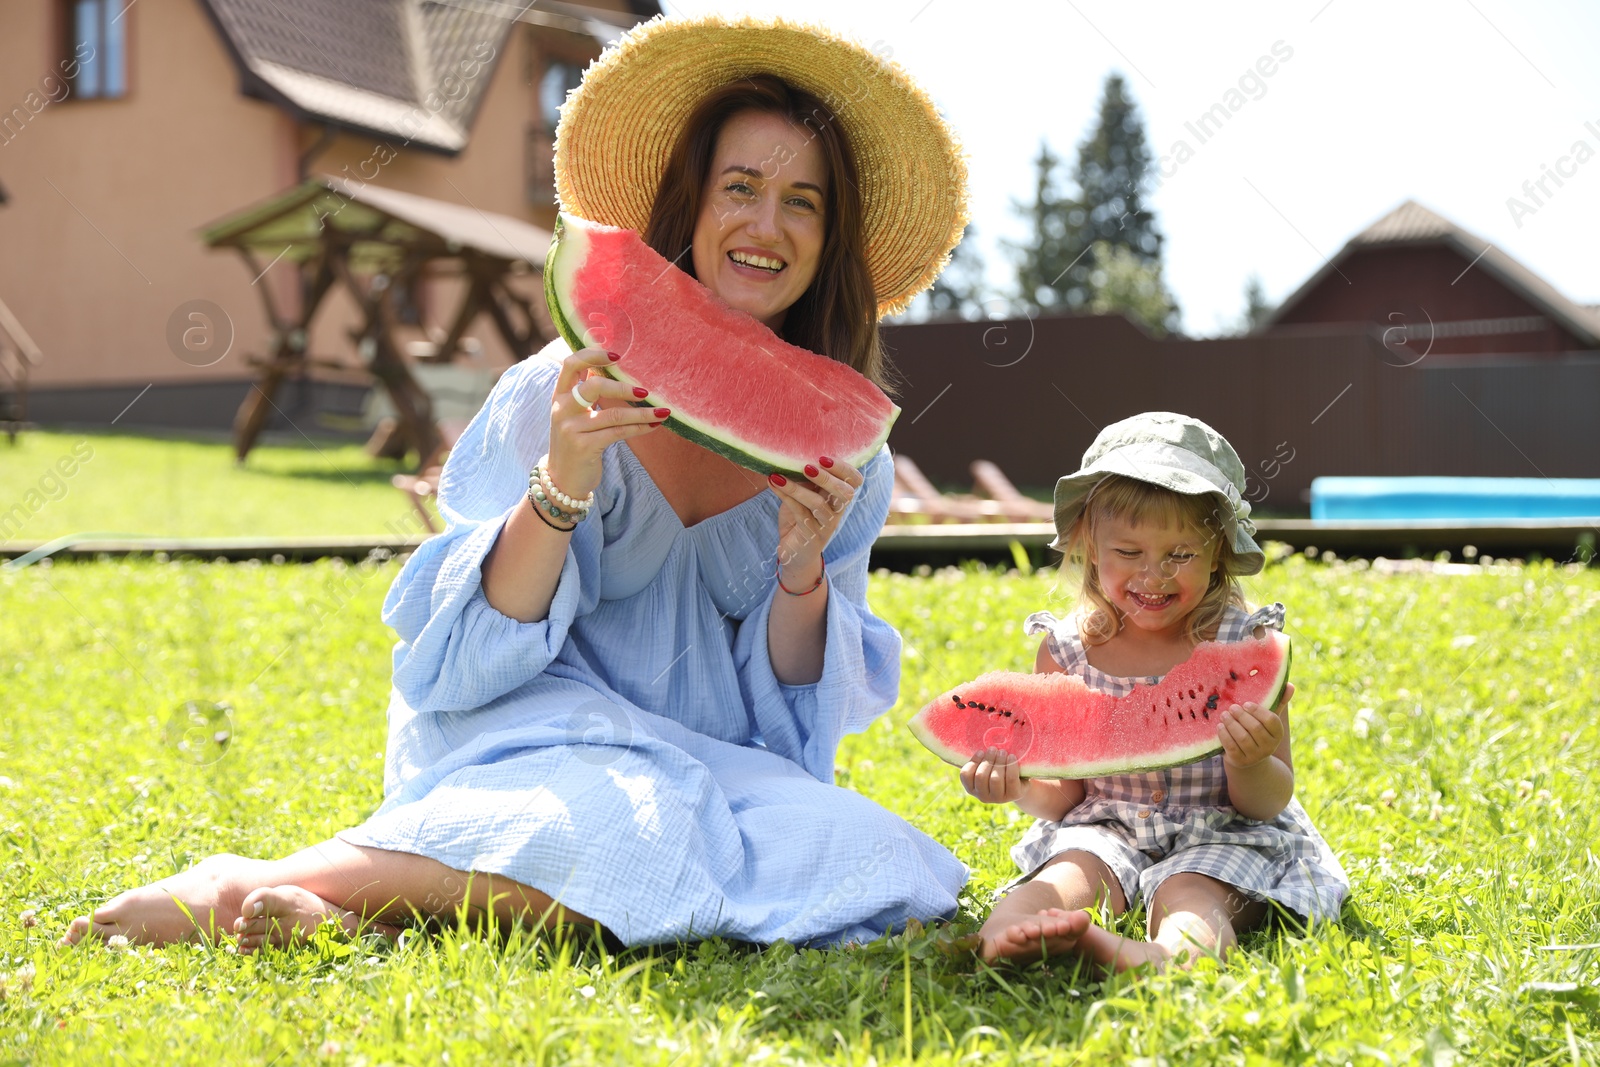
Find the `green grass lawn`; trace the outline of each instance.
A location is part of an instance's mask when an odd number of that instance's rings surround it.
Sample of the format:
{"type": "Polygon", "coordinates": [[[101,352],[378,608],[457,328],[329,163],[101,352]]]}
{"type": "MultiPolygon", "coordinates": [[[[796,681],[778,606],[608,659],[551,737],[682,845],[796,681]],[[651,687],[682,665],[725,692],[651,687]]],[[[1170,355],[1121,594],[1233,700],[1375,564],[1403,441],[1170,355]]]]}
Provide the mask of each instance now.
{"type": "Polygon", "coordinates": [[[398,462],[371,459],[358,445],[328,443],[260,446],[252,451],[244,467],[236,466],[231,445],[221,442],[100,433],[27,431],[11,446],[0,438],[0,542],[45,542],[67,534],[88,531],[168,537],[412,536],[423,531],[406,497],[389,483],[393,474],[407,468],[398,462]]]}
{"type": "MultiPolygon", "coordinates": [[[[615,954],[534,937],[497,942],[455,932],[386,950],[325,940],[308,949],[247,959],[213,947],[55,949],[65,921],[113,891],[179,870],[213,851],[284,854],[362,819],[379,801],[390,634],[376,616],[395,563],[367,567],[129,562],[44,565],[0,574],[0,978],[0,1064],[427,1063],[639,1062],[666,1065],[769,1063],[1593,1063],[1600,1059],[1600,821],[1591,803],[1600,753],[1595,670],[1600,658],[1600,573],[1541,565],[1458,575],[1390,574],[1292,557],[1255,581],[1257,597],[1284,600],[1296,642],[1294,728],[1299,797],[1350,870],[1354,895],[1342,922],[1310,931],[1251,934],[1224,967],[1130,981],[1098,981],[1067,965],[991,971],[939,951],[941,931],[918,931],[832,952],[715,943],[615,954]],[[232,739],[224,750],[186,735],[181,705],[225,702],[232,739]]],[[[988,668],[1025,668],[1034,653],[1019,624],[1028,611],[1062,604],[1049,576],[970,572],[874,578],[872,602],[907,637],[902,704],[842,750],[839,780],[912,819],[974,868],[957,929],[979,919],[989,892],[1012,874],[1006,850],[1024,827],[1014,810],[982,807],[903,728],[909,714],[940,689],[988,668]]]]}

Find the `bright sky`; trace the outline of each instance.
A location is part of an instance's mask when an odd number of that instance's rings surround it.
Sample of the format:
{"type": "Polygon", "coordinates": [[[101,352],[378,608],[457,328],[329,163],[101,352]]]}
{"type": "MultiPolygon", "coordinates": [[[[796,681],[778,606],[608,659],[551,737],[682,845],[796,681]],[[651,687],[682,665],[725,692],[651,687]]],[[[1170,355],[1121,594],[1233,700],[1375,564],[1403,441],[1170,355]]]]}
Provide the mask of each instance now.
{"type": "Polygon", "coordinates": [[[1506,0],[1305,0],[1211,4],[1052,0],[1001,0],[979,4],[940,0],[666,0],[669,14],[750,13],[822,22],[871,46],[880,41],[934,96],[970,151],[975,226],[992,285],[1010,290],[1014,272],[997,239],[1025,236],[1010,201],[1029,196],[1040,138],[1071,162],[1095,118],[1104,76],[1122,71],[1145,120],[1150,145],[1158,158],[1186,140],[1193,156],[1170,170],[1150,200],[1165,242],[1165,279],[1182,307],[1185,332],[1202,337],[1227,330],[1242,314],[1245,279],[1255,271],[1274,304],[1287,296],[1351,237],[1410,197],[1501,249],[1581,304],[1600,300],[1600,2],[1575,0],[1514,4],[1506,0]],[[1247,83],[1246,102],[1203,143],[1186,130],[1275,47],[1293,53],[1257,84],[1247,83]],[[1567,173],[1538,192],[1546,167],[1567,173]],[[1511,196],[1533,209],[1513,218],[1511,196]],[[1522,188],[1532,181],[1537,204],[1522,188]]]}

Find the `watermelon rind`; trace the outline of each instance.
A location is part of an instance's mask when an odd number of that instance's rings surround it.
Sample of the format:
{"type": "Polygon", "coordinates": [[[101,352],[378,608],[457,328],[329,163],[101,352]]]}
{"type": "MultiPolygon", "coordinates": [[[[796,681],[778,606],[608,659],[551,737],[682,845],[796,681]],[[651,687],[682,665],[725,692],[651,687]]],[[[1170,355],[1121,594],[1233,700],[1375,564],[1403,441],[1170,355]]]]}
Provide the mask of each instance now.
{"type": "MultiPolygon", "coordinates": [[[[572,278],[586,257],[589,238],[581,225],[570,225],[558,215],[543,274],[544,292],[553,322],[559,334],[573,351],[593,345],[578,324],[581,318],[569,304],[565,294],[570,291],[572,278]]],[[[675,409],[663,424],[680,436],[721,455],[735,463],[764,475],[777,473],[798,479],[806,478],[802,463],[763,449],[730,433],[727,428],[709,425],[690,414],[675,409]]],[[[854,455],[840,457],[853,466],[861,468],[879,452],[900,412],[899,406],[893,406],[880,435],[854,455]]],[[[618,366],[595,368],[615,380],[632,385],[644,384],[632,378],[618,366]]],[[[634,406],[656,406],[654,399],[646,398],[634,406]]]]}
{"type": "MultiPolygon", "coordinates": [[[[1221,751],[1222,745],[1213,733],[1188,745],[1168,745],[1158,750],[1123,757],[1098,760],[1083,758],[1066,763],[1052,763],[1022,758],[1018,773],[1025,778],[1084,779],[1153,771],[1198,761],[1221,751]]],[[[990,678],[1003,682],[1008,675],[1014,677],[1014,672],[992,672],[938,696],[909,720],[907,726],[921,743],[944,762],[961,767],[973,757],[974,751],[959,751],[933,730],[930,720],[933,711],[958,690],[981,687],[990,678]]],[[[1292,641],[1285,633],[1269,630],[1263,639],[1271,642],[1279,653],[1277,674],[1269,683],[1269,697],[1262,706],[1275,707],[1284,693],[1292,665],[1292,641]]],[[[1129,700],[1134,694],[1119,699],[1129,700]]],[[[1146,690],[1158,687],[1138,687],[1146,690]]]]}

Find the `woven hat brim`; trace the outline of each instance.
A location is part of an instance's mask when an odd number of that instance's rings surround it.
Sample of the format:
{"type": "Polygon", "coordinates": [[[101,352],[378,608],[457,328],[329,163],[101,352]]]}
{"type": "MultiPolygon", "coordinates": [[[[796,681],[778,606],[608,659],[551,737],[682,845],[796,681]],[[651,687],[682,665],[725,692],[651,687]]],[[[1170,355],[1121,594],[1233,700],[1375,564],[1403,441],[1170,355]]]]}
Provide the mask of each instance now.
{"type": "MultiPolygon", "coordinates": [[[[1161,486],[1186,495],[1213,494],[1231,514],[1233,506],[1227,495],[1211,482],[1190,470],[1161,463],[1146,453],[1137,457],[1125,451],[1113,451],[1076,473],[1059,478],[1054,492],[1054,520],[1057,533],[1049,547],[1064,553],[1069,531],[1077,520],[1095,486],[1108,475],[1116,474],[1161,486]]],[[[1264,552],[1245,527],[1234,518],[1225,521],[1225,534],[1229,537],[1241,576],[1260,573],[1264,566],[1264,552]]]]}
{"type": "Polygon", "coordinates": [[[581,85],[567,98],[557,130],[555,170],[561,209],[596,223],[644,230],[668,157],[692,110],[709,91],[751,75],[767,73],[818,97],[837,114],[855,156],[861,185],[866,256],[880,318],[903,310],[944,268],[967,223],[967,164],[957,138],[924,91],[894,62],[825,29],[780,19],[669,19],[659,16],[631,30],[587,69],[581,85]]]}

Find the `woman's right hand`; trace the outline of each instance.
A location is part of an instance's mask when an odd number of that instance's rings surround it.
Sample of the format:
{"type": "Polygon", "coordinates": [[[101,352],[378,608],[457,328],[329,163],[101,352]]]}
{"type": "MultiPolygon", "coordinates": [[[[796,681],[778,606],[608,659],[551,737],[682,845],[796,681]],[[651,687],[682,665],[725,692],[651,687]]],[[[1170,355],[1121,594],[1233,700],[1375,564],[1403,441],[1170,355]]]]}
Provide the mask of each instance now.
{"type": "Polygon", "coordinates": [[[1018,758],[1004,749],[992,748],[979,751],[960,769],[960,779],[965,790],[971,795],[986,803],[993,804],[1014,802],[1022,797],[1026,787],[1020,775],[1018,758]]]}
{"type": "Polygon", "coordinates": [[[553,390],[547,470],[554,485],[569,496],[581,499],[597,487],[601,479],[603,451],[614,442],[648,433],[670,414],[670,409],[633,406],[648,395],[644,390],[612,379],[600,371],[621,359],[600,348],[582,348],[564,359],[553,390]],[[574,395],[574,386],[580,395],[596,405],[588,410],[574,395]]]}

